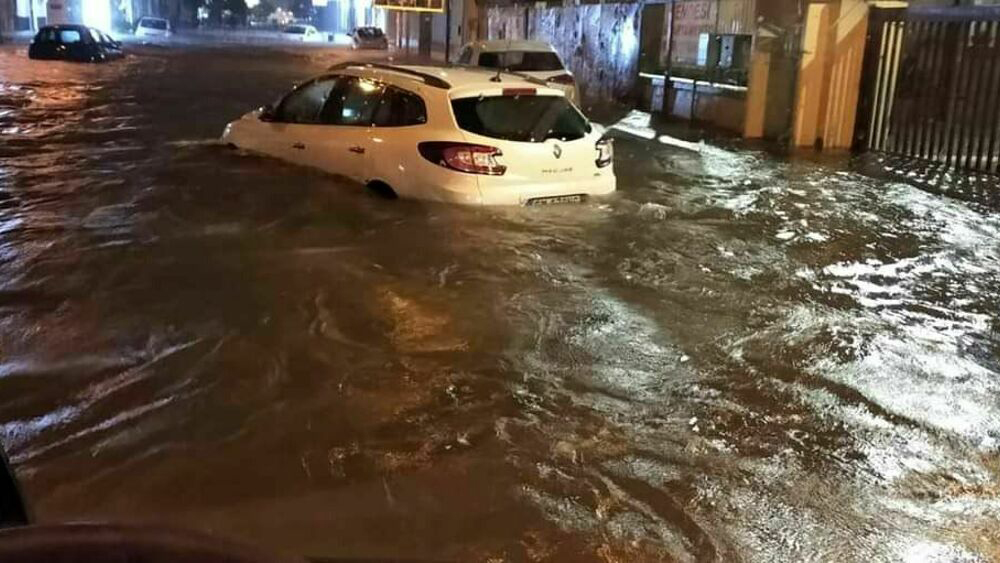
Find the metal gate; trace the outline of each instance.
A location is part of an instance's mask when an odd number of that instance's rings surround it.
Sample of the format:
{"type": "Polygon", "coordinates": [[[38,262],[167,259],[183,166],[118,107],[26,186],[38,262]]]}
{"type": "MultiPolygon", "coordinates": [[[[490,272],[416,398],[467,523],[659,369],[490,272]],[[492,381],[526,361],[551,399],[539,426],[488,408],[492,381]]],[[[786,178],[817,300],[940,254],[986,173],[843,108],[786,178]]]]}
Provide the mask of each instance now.
{"type": "Polygon", "coordinates": [[[955,167],[996,173],[1000,164],[1000,8],[877,9],[871,10],[854,147],[933,161],[955,167]]]}

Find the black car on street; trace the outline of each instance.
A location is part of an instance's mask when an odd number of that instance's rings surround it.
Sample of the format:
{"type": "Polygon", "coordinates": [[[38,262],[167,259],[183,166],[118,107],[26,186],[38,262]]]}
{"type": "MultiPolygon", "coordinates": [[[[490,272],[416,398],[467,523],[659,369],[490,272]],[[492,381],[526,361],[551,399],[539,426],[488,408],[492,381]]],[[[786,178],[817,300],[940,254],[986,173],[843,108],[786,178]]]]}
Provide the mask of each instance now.
{"type": "Polygon", "coordinates": [[[29,58],[45,60],[62,60],[78,62],[102,62],[117,59],[123,56],[121,44],[97,29],[82,25],[67,24],[47,26],[41,28],[34,38],[29,48],[29,58]]]}

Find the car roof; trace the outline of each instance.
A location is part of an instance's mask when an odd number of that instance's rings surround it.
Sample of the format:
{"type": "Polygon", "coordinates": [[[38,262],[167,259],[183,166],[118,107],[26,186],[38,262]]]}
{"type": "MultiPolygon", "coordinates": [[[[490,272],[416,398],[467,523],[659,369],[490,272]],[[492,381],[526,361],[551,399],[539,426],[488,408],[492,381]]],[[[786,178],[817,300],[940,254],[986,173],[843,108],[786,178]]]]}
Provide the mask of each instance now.
{"type": "Polygon", "coordinates": [[[139,19],[142,20],[149,20],[168,21],[164,18],[152,16],[143,16],[139,19]]]}
{"type": "Polygon", "coordinates": [[[555,49],[548,43],[543,41],[529,40],[490,40],[471,43],[475,46],[478,46],[481,51],[490,52],[517,51],[542,52],[555,52],[555,49]]]}
{"type": "Polygon", "coordinates": [[[499,74],[500,82],[494,80],[498,75],[496,70],[473,66],[457,65],[379,65],[363,62],[345,63],[331,67],[330,71],[352,71],[359,76],[368,76],[380,79],[392,78],[399,86],[408,82],[427,85],[446,91],[454,97],[473,95],[482,91],[502,89],[533,89],[544,95],[565,95],[561,90],[548,86],[545,82],[528,76],[515,73],[503,72],[499,74]]]}
{"type": "Polygon", "coordinates": [[[87,26],[79,24],[55,24],[53,25],[47,25],[42,27],[39,31],[52,29],[58,31],[61,30],[72,30],[83,31],[91,29],[87,26]]]}

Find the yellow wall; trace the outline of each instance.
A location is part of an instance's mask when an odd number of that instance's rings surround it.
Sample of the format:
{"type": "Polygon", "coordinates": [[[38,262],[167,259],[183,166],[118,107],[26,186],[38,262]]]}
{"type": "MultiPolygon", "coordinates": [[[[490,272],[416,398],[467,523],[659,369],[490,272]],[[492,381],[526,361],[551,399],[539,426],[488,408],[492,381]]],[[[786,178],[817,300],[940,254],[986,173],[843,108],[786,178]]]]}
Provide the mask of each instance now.
{"type": "Polygon", "coordinates": [[[840,15],[834,30],[835,40],[832,46],[831,67],[828,83],[828,102],[826,108],[822,133],[824,147],[832,149],[849,149],[852,143],[856,116],[856,110],[859,98],[863,59],[866,42],[868,18],[868,10],[863,0],[843,0],[840,9],[840,15]]]}
{"type": "Polygon", "coordinates": [[[803,38],[802,53],[797,86],[796,109],[793,133],[793,145],[798,146],[812,146],[822,139],[822,132],[825,128],[825,109],[828,93],[829,61],[833,52],[832,46],[834,37],[832,33],[837,16],[838,6],[834,4],[820,3],[808,4],[803,38]]]}
{"type": "Polygon", "coordinates": [[[886,7],[906,7],[907,2],[894,0],[830,0],[811,3],[808,7],[803,44],[803,53],[798,84],[793,144],[797,146],[812,146],[820,143],[824,149],[850,149],[853,139],[867,33],[869,6],[886,7]]]}
{"type": "Polygon", "coordinates": [[[767,88],[769,81],[770,61],[771,53],[760,51],[754,51],[752,55],[748,80],[748,90],[746,100],[746,110],[743,133],[745,138],[759,139],[764,136],[766,109],[767,88]]]}

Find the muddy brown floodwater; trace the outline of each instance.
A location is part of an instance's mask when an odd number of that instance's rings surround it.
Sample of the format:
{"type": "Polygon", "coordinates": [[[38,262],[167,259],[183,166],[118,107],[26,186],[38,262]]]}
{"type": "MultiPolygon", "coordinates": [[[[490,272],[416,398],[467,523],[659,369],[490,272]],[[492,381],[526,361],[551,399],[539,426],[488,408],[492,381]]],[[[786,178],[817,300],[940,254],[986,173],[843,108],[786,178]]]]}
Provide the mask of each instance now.
{"type": "Polygon", "coordinates": [[[328,64],[336,53],[235,47],[140,48],[121,63],[97,66],[29,62],[22,47],[0,49],[0,432],[38,519],[152,522],[205,530],[281,552],[326,556],[399,556],[488,561],[996,561],[1000,554],[1000,220],[990,207],[861,174],[848,162],[792,161],[757,152],[704,146],[696,150],[620,133],[617,149],[620,192],[608,200],[555,208],[477,209],[378,199],[331,177],[227,150],[214,141],[226,122],[328,64]]]}

